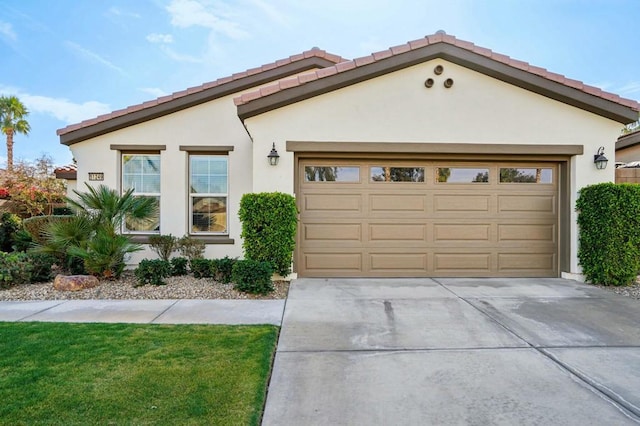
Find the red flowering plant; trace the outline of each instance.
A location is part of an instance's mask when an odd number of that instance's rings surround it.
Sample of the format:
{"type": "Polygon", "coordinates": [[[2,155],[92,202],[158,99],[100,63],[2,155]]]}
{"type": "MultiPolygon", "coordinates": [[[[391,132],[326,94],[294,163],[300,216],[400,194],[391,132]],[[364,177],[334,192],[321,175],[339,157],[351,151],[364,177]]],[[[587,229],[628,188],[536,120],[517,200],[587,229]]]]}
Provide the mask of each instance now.
{"type": "Polygon", "coordinates": [[[10,197],[10,194],[7,188],[1,187],[0,188],[0,199],[6,199],[10,197]]]}
{"type": "Polygon", "coordinates": [[[0,187],[0,198],[11,198],[12,202],[20,203],[22,215],[28,217],[46,214],[52,214],[53,204],[64,202],[66,191],[64,181],[55,178],[52,158],[44,156],[32,163],[20,162],[15,165],[13,172],[5,172],[0,187]],[[3,197],[2,189],[6,190],[8,197],[3,197]]]}

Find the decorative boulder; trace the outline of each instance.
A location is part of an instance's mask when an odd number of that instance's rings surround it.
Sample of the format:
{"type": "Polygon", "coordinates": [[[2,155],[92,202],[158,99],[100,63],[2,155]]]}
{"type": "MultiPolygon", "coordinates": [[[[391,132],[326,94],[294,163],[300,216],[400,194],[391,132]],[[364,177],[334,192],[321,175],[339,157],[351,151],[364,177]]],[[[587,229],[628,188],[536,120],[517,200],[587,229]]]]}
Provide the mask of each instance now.
{"type": "Polygon", "coordinates": [[[70,275],[72,276],[57,275],[54,280],[54,289],[61,291],[78,291],[83,289],[92,288],[98,286],[99,282],[97,278],[93,276],[81,275],[70,275]]]}

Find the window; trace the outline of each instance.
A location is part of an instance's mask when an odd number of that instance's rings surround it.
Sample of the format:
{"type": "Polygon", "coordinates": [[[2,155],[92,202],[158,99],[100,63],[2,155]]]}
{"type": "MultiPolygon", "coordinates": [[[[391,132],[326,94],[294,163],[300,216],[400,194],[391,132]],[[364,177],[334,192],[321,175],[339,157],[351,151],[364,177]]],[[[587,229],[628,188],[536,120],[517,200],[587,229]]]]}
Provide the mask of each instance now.
{"type": "Polygon", "coordinates": [[[370,168],[371,181],[376,182],[424,182],[424,167],[388,167],[376,166],[370,168]]]}
{"type": "MultiPolygon", "coordinates": [[[[150,197],[156,199],[159,208],[160,196],[160,154],[122,154],[122,189],[123,193],[133,188],[134,197],[150,197]]],[[[160,218],[158,207],[156,214],[152,217],[145,220],[138,220],[131,218],[125,218],[124,232],[159,232],[160,218]]]]}
{"type": "Polygon", "coordinates": [[[436,168],[436,181],[439,183],[488,183],[489,179],[489,169],[485,168],[475,168],[453,167],[448,167],[444,168],[436,168]]]}
{"type": "Polygon", "coordinates": [[[359,167],[355,166],[343,167],[345,166],[305,166],[305,182],[360,182],[359,173],[359,167]]]}
{"type": "Polygon", "coordinates": [[[500,168],[500,183],[537,183],[548,184],[552,183],[552,168],[500,168]]]}
{"type": "Polygon", "coordinates": [[[227,215],[228,185],[228,155],[190,155],[190,232],[196,234],[228,234],[227,215]]]}

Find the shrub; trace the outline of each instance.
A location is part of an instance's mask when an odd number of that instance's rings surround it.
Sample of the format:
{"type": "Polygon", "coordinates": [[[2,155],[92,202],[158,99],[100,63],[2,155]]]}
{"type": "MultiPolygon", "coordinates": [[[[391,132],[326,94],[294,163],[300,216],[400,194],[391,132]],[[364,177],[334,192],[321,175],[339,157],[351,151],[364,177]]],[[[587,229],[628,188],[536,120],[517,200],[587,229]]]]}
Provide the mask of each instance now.
{"type": "Polygon", "coordinates": [[[36,243],[35,251],[52,255],[58,259],[58,265],[66,271],[72,274],[85,274],[84,260],[80,257],[72,253],[72,248],[86,248],[89,242],[90,237],[94,231],[94,223],[90,218],[84,215],[79,216],[57,217],[58,219],[50,221],[49,225],[45,228],[42,243],[36,243]]]}
{"type": "Polygon", "coordinates": [[[191,261],[195,259],[199,259],[203,258],[205,249],[205,243],[192,237],[186,235],[178,240],[178,249],[182,255],[182,256],[186,257],[191,261]]]}
{"type": "Polygon", "coordinates": [[[159,259],[149,260],[144,258],[139,264],[135,271],[135,275],[139,285],[145,285],[149,284],[156,285],[164,285],[166,284],[163,279],[171,276],[171,265],[169,261],[159,259]]]}
{"type": "Polygon", "coordinates": [[[578,213],[579,239],[578,259],[587,280],[593,283],[618,286],[630,284],[636,279],[640,266],[640,215],[640,185],[603,183],[585,187],[581,189],[576,205],[578,213]]]}
{"type": "Polygon", "coordinates": [[[24,229],[20,229],[13,234],[13,242],[12,247],[14,251],[21,252],[25,252],[33,246],[33,240],[30,233],[24,229]]]}
{"type": "Polygon", "coordinates": [[[190,268],[192,273],[195,278],[212,278],[212,263],[210,260],[198,258],[190,260],[190,268]]]}
{"type": "Polygon", "coordinates": [[[34,242],[38,244],[45,244],[47,239],[48,230],[54,223],[63,222],[68,222],[73,220],[73,216],[35,216],[23,220],[23,228],[30,234],[34,242]]]}
{"type": "Polygon", "coordinates": [[[12,248],[14,235],[21,227],[21,219],[17,215],[10,213],[4,212],[0,218],[0,250],[4,252],[10,252],[14,249],[12,248]]]}
{"type": "Polygon", "coordinates": [[[149,237],[149,245],[152,250],[155,251],[162,260],[168,261],[171,255],[178,247],[178,239],[170,234],[168,235],[153,235],[149,237]]]}
{"type": "Polygon", "coordinates": [[[0,287],[7,288],[19,284],[29,283],[31,279],[32,266],[25,253],[8,253],[0,252],[0,287]]]}
{"type": "Polygon", "coordinates": [[[274,290],[271,278],[273,273],[273,269],[270,263],[247,259],[237,261],[233,267],[232,278],[236,289],[243,292],[258,294],[265,294],[274,290]]]}
{"type": "Polygon", "coordinates": [[[52,214],[55,216],[69,216],[74,214],[73,210],[71,208],[64,206],[66,207],[53,207],[52,214]]]}
{"type": "Polygon", "coordinates": [[[230,258],[226,255],[224,258],[212,260],[211,265],[212,273],[212,277],[218,282],[226,284],[232,282],[232,272],[234,264],[237,262],[237,258],[230,258]]]}
{"type": "Polygon", "coordinates": [[[52,266],[56,263],[57,259],[51,255],[43,253],[27,253],[27,260],[31,265],[31,271],[30,282],[36,283],[37,282],[46,282],[51,280],[53,275],[52,272],[52,266]]]}
{"type": "Polygon", "coordinates": [[[70,248],[69,254],[76,257],[82,258],[84,262],[84,268],[88,273],[105,278],[119,278],[123,271],[125,266],[124,260],[126,255],[133,252],[141,250],[141,246],[131,243],[129,237],[122,235],[112,235],[108,232],[98,230],[89,241],[85,247],[80,247],[74,246],[70,248]]]}
{"type": "Polygon", "coordinates": [[[175,276],[179,276],[186,275],[187,271],[188,259],[184,257],[177,257],[170,260],[172,275],[175,276]]]}
{"type": "Polygon", "coordinates": [[[276,272],[284,276],[289,275],[295,243],[295,239],[297,224],[297,210],[294,197],[289,194],[277,193],[263,193],[245,194],[242,198],[240,204],[239,217],[242,222],[242,228],[243,246],[246,258],[258,261],[266,261],[271,263],[276,272]]]}

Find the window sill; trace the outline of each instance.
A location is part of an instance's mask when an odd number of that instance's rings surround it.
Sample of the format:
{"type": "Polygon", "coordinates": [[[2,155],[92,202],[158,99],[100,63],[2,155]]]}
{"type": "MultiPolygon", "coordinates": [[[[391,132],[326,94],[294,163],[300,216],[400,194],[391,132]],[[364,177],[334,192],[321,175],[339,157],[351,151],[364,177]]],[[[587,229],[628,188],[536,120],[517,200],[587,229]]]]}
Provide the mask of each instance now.
{"type": "Polygon", "coordinates": [[[235,243],[234,239],[230,238],[227,236],[223,236],[201,235],[197,235],[191,234],[190,237],[196,240],[202,241],[206,244],[233,244],[235,243]]]}

